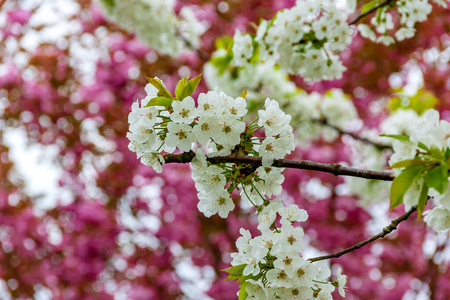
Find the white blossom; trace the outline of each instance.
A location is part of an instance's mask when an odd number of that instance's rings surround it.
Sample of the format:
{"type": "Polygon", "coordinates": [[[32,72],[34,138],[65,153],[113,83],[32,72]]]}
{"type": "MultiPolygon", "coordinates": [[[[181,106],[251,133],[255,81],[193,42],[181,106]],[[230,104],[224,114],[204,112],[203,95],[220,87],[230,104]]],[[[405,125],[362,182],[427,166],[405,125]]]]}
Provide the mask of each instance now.
{"type": "Polygon", "coordinates": [[[323,300],[333,300],[332,293],[335,289],[335,287],[330,284],[319,284],[320,290],[316,297],[316,299],[323,300]]]}
{"type": "Polygon", "coordinates": [[[405,39],[410,38],[414,36],[416,31],[414,28],[402,27],[402,28],[398,30],[395,34],[397,41],[402,41],[405,39]]]}
{"type": "Polygon", "coordinates": [[[395,43],[395,41],[392,37],[387,35],[384,35],[377,38],[377,43],[381,43],[387,46],[391,45],[391,44],[395,43]]]}
{"type": "MultiPolygon", "coordinates": [[[[278,12],[273,22],[262,21],[258,28],[255,40],[259,45],[259,61],[277,63],[282,69],[295,74],[299,74],[307,80],[327,80],[341,77],[345,68],[339,60],[339,56],[335,55],[329,51],[340,51],[350,44],[352,39],[352,30],[348,29],[347,19],[349,11],[344,7],[337,7],[334,2],[312,1],[296,1],[295,7],[278,12]],[[323,46],[318,49],[319,41],[323,46]],[[310,32],[314,34],[306,35],[310,32]]],[[[235,31],[233,51],[234,55],[234,65],[239,66],[248,65],[252,48],[250,43],[252,39],[235,31]]]]}
{"type": "Polygon", "coordinates": [[[269,300],[268,294],[267,290],[262,282],[253,280],[249,278],[246,282],[248,283],[245,289],[248,294],[247,298],[246,299],[269,300]]]}
{"type": "Polygon", "coordinates": [[[193,98],[189,96],[185,98],[181,101],[173,101],[172,104],[173,112],[170,116],[170,119],[175,122],[180,123],[184,123],[189,124],[193,122],[193,121],[197,116],[197,110],[195,107],[195,103],[193,98]]]}
{"type": "Polygon", "coordinates": [[[272,249],[271,253],[275,255],[279,253],[290,253],[288,252],[298,253],[304,250],[304,246],[301,240],[304,235],[303,229],[300,227],[294,227],[289,224],[285,224],[281,227],[281,231],[276,237],[276,246],[272,249]]]}
{"type": "Polygon", "coordinates": [[[288,125],[291,119],[291,116],[286,114],[280,109],[277,101],[267,98],[265,101],[265,105],[266,109],[258,111],[259,118],[258,125],[264,127],[267,136],[274,136],[280,134],[283,129],[288,125]]]}
{"type": "Polygon", "coordinates": [[[271,200],[270,204],[268,205],[259,213],[258,218],[258,229],[263,232],[264,230],[269,228],[275,220],[276,218],[277,213],[282,206],[282,201],[279,197],[275,199],[271,200]]]}
{"type": "Polygon", "coordinates": [[[207,193],[224,190],[226,183],[226,178],[222,173],[223,169],[215,165],[212,165],[207,167],[205,171],[195,180],[196,186],[197,191],[203,191],[207,193]]]}
{"type": "Polygon", "coordinates": [[[339,267],[337,271],[337,278],[339,294],[343,297],[345,297],[345,289],[344,289],[347,283],[347,276],[342,274],[342,269],[339,267]]]}
{"type": "Polygon", "coordinates": [[[319,269],[316,264],[314,264],[300,257],[299,261],[296,265],[290,272],[290,273],[294,286],[311,286],[313,285],[313,281],[317,276],[319,273],[319,269]]]}
{"type": "Polygon", "coordinates": [[[304,222],[308,219],[308,215],[307,211],[303,209],[299,209],[297,205],[293,204],[292,204],[287,207],[282,207],[279,212],[280,216],[282,217],[281,221],[280,221],[282,225],[286,225],[285,224],[289,225],[293,222],[304,222]]]}
{"type": "Polygon", "coordinates": [[[231,210],[233,210],[235,206],[227,191],[223,190],[217,190],[212,193],[207,193],[203,191],[198,194],[199,202],[197,206],[200,212],[202,212],[207,218],[217,213],[218,213],[221,218],[226,218],[231,210]]]}
{"type": "Polygon", "coordinates": [[[293,149],[293,142],[290,138],[286,137],[281,137],[277,139],[273,137],[265,138],[260,147],[259,153],[262,158],[262,165],[265,167],[272,165],[274,159],[282,159],[285,155],[290,153],[293,149]]]}
{"type": "Polygon", "coordinates": [[[218,92],[214,91],[210,91],[206,94],[201,92],[198,98],[198,113],[200,117],[204,116],[209,117],[213,115],[217,116],[221,115],[224,109],[223,105],[219,102],[220,97],[218,92]]]}
{"type": "Polygon", "coordinates": [[[238,120],[234,115],[226,114],[219,117],[218,121],[219,129],[216,134],[212,137],[215,142],[222,145],[236,145],[240,143],[240,135],[245,129],[245,123],[238,120]]]}
{"type": "Polygon", "coordinates": [[[357,27],[362,37],[368,38],[373,41],[376,41],[377,37],[375,33],[368,25],[364,24],[358,24],[357,27]]]}
{"type": "Polygon", "coordinates": [[[209,116],[203,115],[205,116],[200,117],[197,125],[193,127],[193,133],[194,133],[197,140],[201,145],[207,145],[209,141],[210,143],[211,137],[216,137],[219,133],[220,128],[219,128],[218,124],[218,120],[217,116],[209,116]]]}
{"type": "Polygon", "coordinates": [[[280,288],[277,293],[280,298],[283,299],[297,299],[301,300],[306,299],[311,299],[313,296],[313,292],[311,288],[312,287],[300,286],[302,287],[284,288],[280,288]]]}
{"type": "Polygon", "coordinates": [[[159,154],[155,153],[150,153],[141,157],[141,163],[147,166],[149,166],[153,168],[157,173],[161,173],[162,171],[162,164],[166,163],[165,162],[164,158],[159,154]]]}
{"type": "Polygon", "coordinates": [[[235,61],[237,66],[242,66],[247,64],[247,59],[251,59],[253,52],[253,41],[251,36],[247,34],[246,35],[242,35],[240,31],[238,29],[235,33],[234,38],[234,43],[232,49],[235,61]]]}
{"type": "Polygon", "coordinates": [[[450,228],[450,210],[445,208],[441,208],[439,207],[432,210],[425,211],[423,214],[424,216],[424,222],[426,222],[428,226],[432,227],[436,230],[438,231],[442,231],[446,230],[450,228]]]}
{"type": "Polygon", "coordinates": [[[192,131],[192,129],[189,125],[181,123],[182,124],[175,123],[170,121],[167,126],[168,132],[166,137],[165,142],[169,147],[177,147],[181,150],[185,152],[189,152],[191,148],[191,144],[195,141],[195,136],[192,131]]]}
{"type": "Polygon", "coordinates": [[[127,30],[137,33],[138,38],[161,53],[168,54],[174,56],[178,55],[185,47],[185,43],[183,39],[187,40],[194,47],[198,47],[200,42],[199,36],[203,34],[207,27],[204,23],[198,21],[190,6],[183,6],[178,16],[175,13],[175,0],[132,0],[134,1],[119,0],[111,1],[101,0],[100,2],[108,17],[127,30]],[[159,16],[156,18],[149,18],[149,16],[159,16]],[[179,36],[183,36],[182,40],[179,36]]]}
{"type": "Polygon", "coordinates": [[[257,181],[263,185],[263,190],[265,194],[269,197],[273,195],[278,195],[282,192],[282,187],[281,185],[284,181],[284,177],[281,173],[285,168],[280,168],[266,167],[260,166],[254,171],[262,181],[257,181]]]}
{"type": "Polygon", "coordinates": [[[271,286],[278,287],[293,287],[291,280],[287,273],[284,269],[276,268],[270,270],[266,273],[266,277],[269,282],[270,282],[271,286]]]}

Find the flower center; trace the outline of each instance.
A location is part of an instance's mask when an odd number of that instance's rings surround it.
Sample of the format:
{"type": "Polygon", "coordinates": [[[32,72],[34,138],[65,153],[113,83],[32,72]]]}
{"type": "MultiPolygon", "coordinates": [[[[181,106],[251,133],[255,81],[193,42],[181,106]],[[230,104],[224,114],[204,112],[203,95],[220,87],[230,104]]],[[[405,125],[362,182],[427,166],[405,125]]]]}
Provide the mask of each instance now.
{"type": "Polygon", "coordinates": [[[223,127],[222,131],[227,134],[229,134],[232,130],[230,126],[228,125],[227,125],[223,127]]]}
{"type": "Polygon", "coordinates": [[[177,134],[178,138],[181,139],[185,139],[187,136],[186,132],[182,130],[180,130],[177,134]]]}
{"type": "Polygon", "coordinates": [[[219,205],[220,206],[224,205],[226,203],[226,199],[222,197],[220,197],[217,201],[217,202],[219,205]]]}
{"type": "Polygon", "coordinates": [[[292,243],[293,245],[296,241],[295,237],[291,236],[290,235],[287,239],[287,242],[292,245],[292,243]]]}
{"type": "Polygon", "coordinates": [[[273,150],[273,145],[272,144],[268,144],[267,146],[266,144],[265,150],[269,152],[272,152],[273,150]]]}
{"type": "Polygon", "coordinates": [[[184,118],[188,117],[189,113],[189,110],[183,109],[180,114],[183,118],[184,118]]]}
{"type": "Polygon", "coordinates": [[[283,261],[285,265],[290,265],[292,261],[292,259],[287,257],[287,259],[286,257],[283,261]]]}
{"type": "Polygon", "coordinates": [[[281,270],[278,274],[277,278],[280,279],[284,280],[285,279],[287,278],[287,275],[284,270],[281,270]]]}
{"type": "Polygon", "coordinates": [[[210,128],[209,125],[207,123],[203,123],[201,126],[201,130],[204,131],[210,130],[208,129],[210,128]]]}

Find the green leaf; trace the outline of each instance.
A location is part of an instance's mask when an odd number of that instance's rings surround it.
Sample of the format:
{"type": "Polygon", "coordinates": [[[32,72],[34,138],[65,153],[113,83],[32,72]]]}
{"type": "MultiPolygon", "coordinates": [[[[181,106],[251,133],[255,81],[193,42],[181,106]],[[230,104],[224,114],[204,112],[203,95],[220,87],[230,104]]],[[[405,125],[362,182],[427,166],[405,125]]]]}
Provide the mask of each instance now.
{"type": "Polygon", "coordinates": [[[378,8],[377,11],[375,18],[376,20],[376,24],[380,24],[381,23],[381,19],[382,13],[384,10],[383,8],[378,8]]]}
{"type": "Polygon", "coordinates": [[[229,274],[228,277],[223,281],[227,281],[238,280],[243,276],[239,275],[235,275],[229,274]]]}
{"type": "Polygon", "coordinates": [[[450,149],[448,146],[445,151],[445,158],[448,159],[449,159],[450,155],[450,149]]]}
{"type": "Polygon", "coordinates": [[[196,77],[188,81],[182,91],[180,95],[179,100],[182,100],[187,97],[192,95],[197,87],[201,80],[202,74],[201,74],[196,77]]]}
{"type": "Polygon", "coordinates": [[[155,78],[150,78],[146,76],[145,76],[148,82],[158,89],[159,93],[158,92],[158,96],[162,96],[168,98],[173,98],[170,92],[163,86],[161,81],[159,79],[155,78]]]}
{"type": "Polygon", "coordinates": [[[240,97],[244,98],[245,99],[246,99],[247,93],[246,87],[241,94],[240,97]]]}
{"type": "Polygon", "coordinates": [[[418,221],[422,220],[421,219],[424,208],[427,202],[428,196],[428,192],[429,188],[425,182],[424,182],[422,186],[420,194],[417,208],[418,216],[418,221]]]}
{"type": "Polygon", "coordinates": [[[248,282],[245,282],[240,285],[238,300],[245,300],[247,298],[248,294],[246,290],[246,288],[248,284],[248,282]]]}
{"type": "Polygon", "coordinates": [[[442,162],[441,163],[430,170],[427,174],[425,178],[425,182],[428,186],[437,190],[440,194],[444,193],[447,187],[448,183],[448,172],[446,163],[442,162]]]}
{"type": "Polygon", "coordinates": [[[380,1],[379,0],[376,0],[369,2],[365,4],[361,7],[361,14],[364,14],[368,12],[374,8],[378,5],[379,5],[380,1]]]}
{"type": "Polygon", "coordinates": [[[424,144],[422,142],[418,142],[418,147],[428,152],[430,151],[428,147],[424,144]]]}
{"type": "Polygon", "coordinates": [[[391,187],[390,195],[391,207],[390,205],[391,210],[400,205],[403,201],[403,197],[406,192],[410,187],[420,176],[425,167],[424,165],[417,165],[415,166],[411,166],[403,170],[400,175],[395,178],[391,187]]]}
{"type": "Polygon", "coordinates": [[[237,279],[242,276],[243,271],[247,265],[245,264],[241,264],[239,265],[234,266],[221,270],[224,272],[226,272],[230,274],[225,280],[226,281],[237,279]],[[228,279],[231,277],[235,277],[237,278],[228,279]]]}
{"type": "Polygon", "coordinates": [[[231,55],[227,55],[223,56],[215,56],[210,60],[211,64],[215,66],[218,69],[219,73],[219,74],[223,74],[225,71],[230,65],[233,59],[233,56],[231,55]]]}
{"type": "Polygon", "coordinates": [[[445,161],[442,161],[440,166],[441,170],[441,175],[443,179],[444,183],[443,191],[445,192],[446,189],[448,184],[448,167],[445,161]]]}
{"type": "Polygon", "coordinates": [[[228,50],[232,48],[233,42],[233,38],[229,36],[222,36],[217,39],[215,43],[216,47],[216,49],[223,49],[228,50]]]}
{"type": "Polygon", "coordinates": [[[170,107],[172,106],[173,98],[159,97],[155,97],[154,99],[153,97],[145,107],[154,106],[161,106],[170,107]]]}
{"type": "Polygon", "coordinates": [[[178,100],[183,100],[181,99],[180,99],[183,90],[188,82],[189,78],[190,77],[183,77],[178,83],[175,90],[175,95],[178,100]]]}
{"type": "Polygon", "coordinates": [[[446,159],[444,153],[438,148],[434,146],[432,146],[429,151],[433,157],[439,160],[444,160],[446,159]]]}
{"type": "Polygon", "coordinates": [[[395,163],[390,167],[393,168],[403,168],[418,165],[425,164],[429,162],[423,160],[417,159],[410,159],[408,160],[400,161],[396,163],[395,163]]]}
{"type": "Polygon", "coordinates": [[[109,8],[114,8],[115,4],[115,0],[101,0],[102,3],[109,8]]]}
{"type": "Polygon", "coordinates": [[[251,273],[250,275],[244,276],[243,275],[237,280],[241,283],[242,283],[246,282],[249,279],[258,280],[259,276],[253,276],[251,273]]]}
{"type": "Polygon", "coordinates": [[[410,138],[408,136],[404,135],[398,135],[384,134],[380,134],[381,137],[388,137],[403,141],[410,141],[410,138]]]}
{"type": "MultiPolygon", "coordinates": [[[[387,105],[391,111],[395,111],[401,109],[411,109],[417,112],[418,115],[422,115],[426,111],[430,109],[435,108],[439,101],[437,97],[433,93],[422,88],[422,89],[417,90],[416,94],[412,96],[405,95],[405,91],[401,88],[393,89],[397,94],[397,96],[390,99],[387,105]]],[[[395,0],[390,3],[395,5],[395,0]]]]}

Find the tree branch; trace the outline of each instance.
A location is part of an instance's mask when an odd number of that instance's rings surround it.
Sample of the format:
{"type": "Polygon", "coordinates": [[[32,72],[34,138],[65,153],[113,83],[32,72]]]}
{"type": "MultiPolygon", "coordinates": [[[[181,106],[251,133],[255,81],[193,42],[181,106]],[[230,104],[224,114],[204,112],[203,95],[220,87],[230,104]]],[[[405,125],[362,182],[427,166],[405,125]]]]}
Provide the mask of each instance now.
{"type": "MultiPolygon", "coordinates": [[[[274,160],[272,166],[277,167],[310,170],[330,173],[336,176],[349,176],[362,178],[388,181],[392,181],[394,178],[394,174],[387,171],[375,171],[359,169],[345,166],[335,163],[320,163],[307,160],[292,160],[280,159],[278,160],[274,160]]],[[[256,168],[262,165],[262,160],[260,157],[242,156],[235,156],[227,156],[207,158],[208,161],[215,164],[220,163],[233,163],[248,164],[256,168]]],[[[173,154],[165,155],[164,158],[166,163],[189,163],[195,156],[194,152],[190,151],[190,152],[179,154],[173,154]]]]}
{"type": "Polygon", "coordinates": [[[308,259],[309,261],[314,262],[327,259],[337,258],[345,254],[360,248],[378,239],[383,238],[390,233],[395,230],[396,230],[398,225],[403,221],[407,220],[411,214],[412,214],[416,211],[416,207],[412,207],[410,210],[398,218],[394,220],[378,234],[353,246],[339,252],[332,254],[308,259]]]}
{"type": "Polygon", "coordinates": [[[327,122],[327,120],[323,119],[313,119],[313,122],[324,125],[337,131],[338,131],[339,134],[343,135],[347,135],[351,137],[356,140],[363,142],[363,143],[372,145],[378,149],[380,150],[391,149],[392,149],[392,147],[388,145],[382,144],[360,136],[351,132],[348,132],[341,129],[327,122]]]}
{"type": "Polygon", "coordinates": [[[207,62],[210,58],[209,54],[207,53],[203,50],[199,48],[194,47],[190,41],[188,40],[177,30],[176,33],[179,38],[183,41],[187,48],[188,48],[196,52],[200,59],[207,62]]]}
{"type": "Polygon", "coordinates": [[[395,0],[387,0],[385,1],[371,9],[365,13],[358,16],[356,19],[349,23],[349,25],[353,25],[355,24],[368,15],[377,10],[377,9],[387,5],[394,1],[395,0]]]}

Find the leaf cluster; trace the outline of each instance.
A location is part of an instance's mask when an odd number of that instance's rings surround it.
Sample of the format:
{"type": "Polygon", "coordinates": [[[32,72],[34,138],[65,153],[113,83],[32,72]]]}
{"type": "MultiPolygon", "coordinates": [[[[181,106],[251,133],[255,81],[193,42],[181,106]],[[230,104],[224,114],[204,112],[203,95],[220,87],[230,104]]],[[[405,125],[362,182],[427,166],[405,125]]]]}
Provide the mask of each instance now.
{"type": "Polygon", "coordinates": [[[191,96],[195,91],[201,80],[202,74],[201,74],[196,77],[189,80],[189,76],[181,79],[178,83],[175,90],[175,97],[164,87],[161,81],[157,78],[152,78],[146,77],[147,81],[155,87],[158,91],[157,96],[151,99],[145,107],[153,106],[157,106],[172,107],[172,101],[181,101],[185,98],[191,96]]]}
{"type": "MultiPolygon", "coordinates": [[[[444,194],[448,185],[448,171],[450,167],[450,148],[440,149],[434,146],[430,148],[419,142],[419,148],[415,157],[411,159],[400,161],[392,165],[391,168],[400,168],[404,170],[394,180],[390,192],[390,208],[393,209],[398,206],[403,202],[403,198],[408,189],[415,183],[422,179],[417,209],[418,213],[418,219],[420,220],[425,206],[427,202],[429,189],[433,188],[441,194],[444,194]]],[[[408,136],[396,135],[384,135],[403,141],[409,141],[408,136]]]]}
{"type": "Polygon", "coordinates": [[[244,270],[247,265],[246,264],[242,264],[223,269],[222,271],[226,272],[229,274],[225,281],[237,280],[240,284],[239,294],[238,299],[241,300],[246,299],[248,295],[246,288],[248,284],[247,280],[252,279],[257,280],[259,276],[254,276],[250,274],[251,275],[244,276],[243,273],[244,270]]]}

